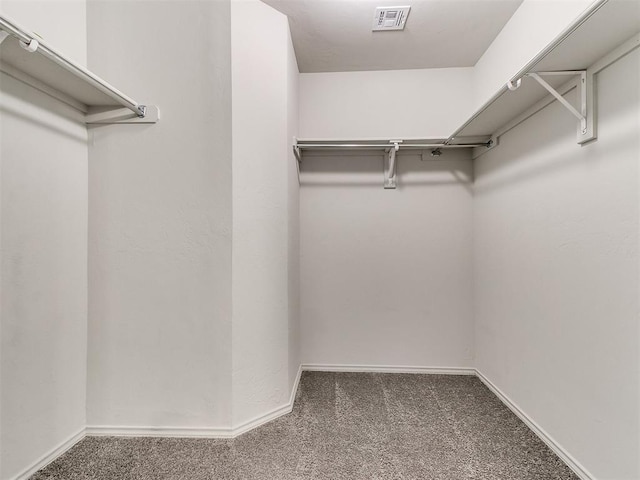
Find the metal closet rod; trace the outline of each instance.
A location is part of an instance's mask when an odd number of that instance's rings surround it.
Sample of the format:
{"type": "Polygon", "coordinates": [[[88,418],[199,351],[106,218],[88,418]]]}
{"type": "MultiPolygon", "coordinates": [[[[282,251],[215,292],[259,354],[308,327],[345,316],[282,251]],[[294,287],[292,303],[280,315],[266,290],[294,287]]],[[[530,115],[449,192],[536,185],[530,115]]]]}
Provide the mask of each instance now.
{"type": "Polygon", "coordinates": [[[123,106],[131,110],[139,117],[144,117],[146,113],[146,106],[140,104],[115,88],[83,67],[68,59],[40,39],[34,34],[19,25],[14,21],[0,14],[0,29],[20,40],[22,47],[31,52],[38,52],[61,67],[88,83],[123,106]]]}
{"type": "Polygon", "coordinates": [[[327,148],[342,149],[358,149],[377,150],[397,147],[400,149],[415,149],[438,148],[463,148],[488,147],[489,143],[448,144],[439,143],[429,144],[407,144],[390,142],[389,144],[358,144],[356,143],[348,144],[312,143],[299,143],[295,146],[302,150],[307,149],[327,148]]]}

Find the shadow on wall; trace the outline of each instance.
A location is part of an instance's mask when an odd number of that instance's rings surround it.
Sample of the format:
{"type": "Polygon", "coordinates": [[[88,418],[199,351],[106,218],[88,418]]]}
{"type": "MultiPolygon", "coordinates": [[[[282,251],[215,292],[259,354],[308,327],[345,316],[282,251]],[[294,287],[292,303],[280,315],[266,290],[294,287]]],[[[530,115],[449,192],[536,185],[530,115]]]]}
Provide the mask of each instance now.
{"type": "Polygon", "coordinates": [[[598,140],[581,146],[574,142],[568,142],[566,137],[575,135],[575,129],[564,135],[556,133],[553,138],[546,137],[543,142],[538,141],[536,145],[528,145],[528,149],[523,147],[524,138],[509,141],[500,146],[503,151],[480,159],[482,167],[478,169],[478,173],[482,178],[482,182],[475,185],[474,189],[476,193],[486,192],[505,187],[510,187],[519,182],[527,182],[539,177],[547,177],[552,178],[560,172],[574,170],[578,166],[582,166],[581,171],[588,171],[605,157],[610,163],[619,160],[624,160],[628,147],[629,138],[635,135],[637,142],[640,137],[632,124],[626,129],[618,130],[613,138],[609,137],[604,155],[602,147],[598,148],[598,140]],[[528,155],[522,155],[522,151],[528,151],[528,155]]]}
{"type": "Polygon", "coordinates": [[[0,114],[9,116],[26,122],[41,128],[47,129],[54,133],[65,137],[79,143],[86,144],[87,140],[86,135],[77,135],[64,128],[60,128],[49,122],[40,119],[33,116],[27,115],[19,111],[10,108],[0,107],[0,114]]]}
{"type": "Polygon", "coordinates": [[[80,143],[86,144],[87,140],[86,132],[82,131],[78,133],[75,123],[84,129],[84,114],[38,91],[27,85],[4,74],[0,73],[0,82],[2,89],[2,104],[0,108],[0,114],[9,116],[18,119],[80,143]],[[34,108],[23,108],[26,103],[31,104],[34,108]],[[61,123],[61,118],[70,121],[61,123]]]}
{"type": "MultiPolygon", "coordinates": [[[[640,145],[640,131],[638,127],[637,90],[634,77],[623,81],[618,80],[615,91],[603,90],[599,92],[597,109],[598,139],[581,146],[576,141],[576,122],[558,102],[552,103],[502,137],[498,147],[477,159],[475,193],[481,193],[513,186],[517,183],[528,182],[541,177],[552,180],[561,173],[572,172],[578,174],[588,172],[603,163],[627,161],[630,141],[640,145]]],[[[571,102],[575,102],[575,92],[566,98],[571,102]]],[[[606,69],[598,75],[608,75],[606,69]]]]}
{"type": "MultiPolygon", "coordinates": [[[[305,187],[339,186],[344,187],[377,187],[382,188],[384,179],[384,155],[380,153],[355,154],[336,153],[331,155],[306,152],[300,165],[300,184],[305,187]]],[[[458,151],[444,151],[440,157],[432,157],[427,153],[423,162],[421,154],[411,153],[400,153],[397,158],[397,189],[401,190],[403,187],[420,185],[429,186],[458,184],[470,188],[473,181],[473,166],[469,151],[458,151]]]]}

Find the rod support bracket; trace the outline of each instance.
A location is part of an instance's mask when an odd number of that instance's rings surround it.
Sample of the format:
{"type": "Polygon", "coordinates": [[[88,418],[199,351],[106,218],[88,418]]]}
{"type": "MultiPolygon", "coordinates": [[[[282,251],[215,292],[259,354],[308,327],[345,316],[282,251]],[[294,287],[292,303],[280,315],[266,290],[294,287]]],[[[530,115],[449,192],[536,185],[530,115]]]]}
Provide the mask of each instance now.
{"type": "Polygon", "coordinates": [[[128,124],[152,124],[157,123],[160,119],[160,109],[156,106],[150,105],[144,107],[144,116],[136,114],[129,109],[124,107],[109,108],[99,107],[91,107],[85,117],[85,122],[87,125],[128,124]]]}
{"type": "Polygon", "coordinates": [[[10,36],[10,34],[3,30],[0,30],[0,45],[2,44],[4,40],[10,36]]]}
{"type": "Polygon", "coordinates": [[[297,138],[293,136],[293,143],[292,145],[293,153],[298,163],[302,163],[302,157],[301,150],[298,144],[297,138]]]}
{"type": "Polygon", "coordinates": [[[22,41],[19,41],[20,46],[25,50],[31,53],[35,52],[38,48],[39,46],[39,41],[33,38],[27,43],[22,41]]]}
{"type": "Polygon", "coordinates": [[[515,82],[515,83],[511,80],[508,81],[506,85],[507,87],[510,91],[514,91],[518,89],[521,85],[522,81],[522,78],[518,78],[515,82]]]}
{"type": "Polygon", "coordinates": [[[384,189],[395,189],[397,185],[396,178],[396,168],[397,162],[396,155],[400,148],[399,144],[402,143],[402,140],[397,140],[393,141],[389,141],[392,145],[385,156],[384,177],[384,189]]]}

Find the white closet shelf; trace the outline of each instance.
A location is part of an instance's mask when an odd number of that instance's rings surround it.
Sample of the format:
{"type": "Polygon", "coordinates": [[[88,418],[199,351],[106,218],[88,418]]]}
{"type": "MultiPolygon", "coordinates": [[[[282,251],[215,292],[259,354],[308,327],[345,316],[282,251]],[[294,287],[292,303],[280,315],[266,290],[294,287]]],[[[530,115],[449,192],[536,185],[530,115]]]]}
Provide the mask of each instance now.
{"type": "MultiPolygon", "coordinates": [[[[585,115],[586,129],[578,124],[577,141],[581,144],[596,139],[595,96],[594,75],[614,61],[640,46],[640,2],[633,0],[600,0],[595,2],[575,21],[530,62],[450,136],[449,141],[460,141],[467,137],[492,141],[492,146],[496,145],[500,136],[555,100],[532,73],[545,72],[539,76],[561,96],[576,88],[580,91],[578,103],[575,108],[585,115]]],[[[486,150],[476,151],[476,156],[486,150]]],[[[568,121],[571,116],[568,111],[568,121]]]]}
{"type": "Polygon", "coordinates": [[[0,71],[25,83],[85,113],[86,123],[156,123],[159,119],[159,111],[157,107],[139,103],[123,93],[90,71],[66,57],[37,35],[21,26],[7,16],[0,14],[0,71]]]}

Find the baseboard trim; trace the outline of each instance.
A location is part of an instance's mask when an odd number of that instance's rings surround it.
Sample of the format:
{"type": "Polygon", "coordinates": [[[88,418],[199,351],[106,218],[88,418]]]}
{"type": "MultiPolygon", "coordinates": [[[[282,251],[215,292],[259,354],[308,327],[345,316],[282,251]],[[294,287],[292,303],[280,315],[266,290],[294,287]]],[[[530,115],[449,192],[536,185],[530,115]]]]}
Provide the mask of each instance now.
{"type": "Polygon", "coordinates": [[[378,365],[360,365],[338,364],[303,364],[301,368],[305,371],[311,371],[365,373],[401,373],[441,375],[476,375],[475,369],[471,367],[438,367],[416,366],[378,365]]]}
{"type": "Polygon", "coordinates": [[[596,480],[594,476],[571,455],[542,428],[530,417],[513,401],[482,373],[476,369],[475,374],[480,380],[506,406],[556,454],[581,480],[596,480]]]}
{"type": "Polygon", "coordinates": [[[232,427],[181,427],[115,426],[101,425],[87,426],[86,431],[87,436],[111,436],[134,437],[163,437],[186,438],[210,438],[225,439],[234,438],[291,412],[293,407],[302,372],[302,364],[300,366],[287,403],[232,427]]]}
{"type": "Polygon", "coordinates": [[[282,416],[290,413],[293,409],[295,399],[303,368],[301,364],[298,369],[297,375],[289,397],[288,403],[271,411],[244,422],[238,425],[233,428],[233,437],[240,435],[282,416]]]}
{"type": "Polygon", "coordinates": [[[85,437],[85,428],[82,428],[62,442],[62,443],[45,454],[30,466],[17,475],[8,480],[25,480],[34,474],[39,470],[45,467],[70,449],[85,437]]]}
{"type": "Polygon", "coordinates": [[[105,436],[130,437],[157,437],[180,438],[233,438],[233,433],[231,428],[219,427],[187,427],[141,426],[121,426],[99,425],[87,426],[86,435],[94,437],[105,436]]]}

